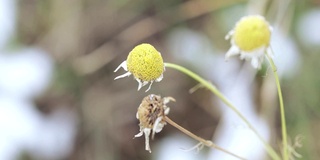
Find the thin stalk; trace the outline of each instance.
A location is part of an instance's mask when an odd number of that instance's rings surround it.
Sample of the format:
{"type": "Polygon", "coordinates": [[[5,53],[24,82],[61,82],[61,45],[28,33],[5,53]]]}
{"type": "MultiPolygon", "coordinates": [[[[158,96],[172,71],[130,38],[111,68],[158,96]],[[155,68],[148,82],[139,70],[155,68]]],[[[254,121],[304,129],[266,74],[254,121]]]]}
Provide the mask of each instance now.
{"type": "Polygon", "coordinates": [[[277,153],[275,151],[263,138],[251,124],[240,112],[221,92],[212,84],[208,81],[202,78],[198,75],[191,71],[181,66],[175,64],[169,63],[165,63],[165,66],[169,68],[175,69],[189,76],[197,81],[207,88],[223,101],[226,105],[236,113],[246,124],[256,135],[263,144],[266,150],[272,159],[276,160],[280,160],[281,159],[277,153]]]}
{"type": "Polygon", "coordinates": [[[210,140],[206,140],[198,136],[187,130],[170,119],[169,117],[165,116],[163,120],[164,120],[171,125],[187,135],[194,139],[198,141],[202,144],[208,147],[209,147],[219,150],[228,154],[237,158],[242,159],[240,160],[245,160],[245,159],[235,154],[220,147],[215,144],[211,141],[210,140]]]}
{"type": "Polygon", "coordinates": [[[277,73],[277,69],[273,60],[270,56],[271,55],[267,54],[266,55],[272,68],[274,75],[276,83],[279,98],[280,108],[281,122],[282,130],[283,148],[283,158],[284,160],[288,160],[289,159],[288,154],[288,150],[287,133],[286,126],[285,111],[284,107],[282,93],[279,78],[277,73]]]}

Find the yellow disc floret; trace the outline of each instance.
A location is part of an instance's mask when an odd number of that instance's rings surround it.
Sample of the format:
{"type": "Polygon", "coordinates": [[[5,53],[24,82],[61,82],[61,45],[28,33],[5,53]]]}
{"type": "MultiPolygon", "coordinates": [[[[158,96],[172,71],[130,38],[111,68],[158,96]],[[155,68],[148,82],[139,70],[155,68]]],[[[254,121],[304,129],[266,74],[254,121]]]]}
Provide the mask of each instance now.
{"type": "Polygon", "coordinates": [[[262,17],[260,16],[247,16],[239,21],[236,26],[234,31],[234,35],[233,36],[235,44],[243,51],[252,51],[259,48],[264,46],[268,46],[270,42],[271,33],[268,22],[262,17]]]}
{"type": "Polygon", "coordinates": [[[160,77],[163,74],[164,70],[164,65],[163,60],[161,55],[152,45],[148,44],[141,44],[137,46],[136,46],[129,54],[127,58],[127,65],[128,71],[132,73],[136,78],[141,80],[144,81],[153,81],[160,77]]]}

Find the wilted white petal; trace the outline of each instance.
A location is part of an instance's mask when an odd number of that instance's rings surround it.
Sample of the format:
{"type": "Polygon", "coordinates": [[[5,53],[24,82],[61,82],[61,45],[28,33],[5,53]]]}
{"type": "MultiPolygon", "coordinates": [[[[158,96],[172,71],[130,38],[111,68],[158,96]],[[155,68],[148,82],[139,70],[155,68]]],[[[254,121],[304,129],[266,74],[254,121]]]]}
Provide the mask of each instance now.
{"type": "Polygon", "coordinates": [[[163,79],[163,74],[161,74],[160,77],[159,77],[154,81],[159,82],[163,79]]]}
{"type": "Polygon", "coordinates": [[[153,85],[153,81],[151,81],[149,87],[148,88],[145,92],[149,91],[151,88],[152,83],[153,85]]]}
{"type": "Polygon", "coordinates": [[[126,77],[131,75],[131,73],[130,72],[126,72],[125,74],[118,76],[113,80],[115,80],[126,77]]]}
{"type": "Polygon", "coordinates": [[[129,71],[127,69],[127,65],[126,61],[124,61],[113,71],[116,72],[121,68],[122,68],[126,71],[129,71]]]}
{"type": "Polygon", "coordinates": [[[231,39],[229,38],[234,34],[234,30],[230,30],[232,31],[229,31],[227,35],[225,36],[225,40],[231,39]]]}
{"type": "Polygon", "coordinates": [[[139,133],[134,136],[135,137],[141,137],[143,135],[143,131],[142,129],[139,133]]]}
{"type": "Polygon", "coordinates": [[[170,108],[168,106],[166,109],[165,107],[164,114],[167,115],[168,115],[170,110],[170,108]]]}
{"type": "Polygon", "coordinates": [[[136,79],[138,83],[138,90],[137,88],[138,91],[144,86],[149,83],[146,81],[142,81],[136,78],[136,79]]]}
{"type": "Polygon", "coordinates": [[[240,51],[238,47],[233,45],[232,47],[231,45],[231,47],[226,54],[225,58],[226,60],[232,56],[240,54],[240,51]]]}
{"type": "Polygon", "coordinates": [[[146,128],[142,131],[144,131],[145,137],[145,150],[149,151],[151,154],[151,151],[149,143],[149,138],[151,130],[152,129],[146,128]]]}
{"type": "Polygon", "coordinates": [[[249,59],[251,57],[247,55],[251,54],[249,53],[241,52],[240,57],[241,60],[245,59],[249,59]]]}
{"type": "Polygon", "coordinates": [[[155,133],[159,133],[162,129],[164,126],[165,125],[161,123],[162,119],[162,117],[158,117],[155,122],[153,127],[152,138],[153,140],[155,133]]]}
{"type": "Polygon", "coordinates": [[[175,102],[175,99],[171,97],[164,97],[163,100],[163,104],[166,104],[170,102],[171,101],[175,102]]]}
{"type": "Polygon", "coordinates": [[[255,58],[252,58],[251,63],[254,68],[259,68],[260,64],[261,65],[258,58],[257,57],[253,57],[255,58]]]}

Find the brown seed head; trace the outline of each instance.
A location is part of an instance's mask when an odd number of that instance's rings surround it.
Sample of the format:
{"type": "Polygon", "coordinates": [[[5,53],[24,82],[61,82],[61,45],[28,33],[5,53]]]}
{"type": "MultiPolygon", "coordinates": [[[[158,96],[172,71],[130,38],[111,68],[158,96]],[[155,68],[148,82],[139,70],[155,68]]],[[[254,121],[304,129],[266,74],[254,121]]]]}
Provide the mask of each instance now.
{"type": "MultiPolygon", "coordinates": [[[[152,94],[147,96],[142,100],[142,101],[138,109],[137,116],[140,122],[140,127],[145,128],[153,128],[155,122],[158,117],[164,117],[166,112],[169,108],[165,105],[170,101],[174,101],[175,100],[171,97],[167,97],[161,98],[161,96],[152,94]]],[[[162,123],[166,123],[163,121],[159,122],[162,123]]]]}
{"type": "Polygon", "coordinates": [[[171,101],[176,101],[171,97],[167,97],[161,98],[161,96],[160,96],[152,94],[147,96],[142,100],[142,101],[139,107],[136,116],[138,120],[139,118],[140,124],[139,123],[140,129],[140,133],[136,134],[135,137],[139,137],[143,135],[144,133],[145,137],[145,149],[151,153],[151,151],[149,143],[149,139],[150,133],[153,140],[155,133],[159,133],[163,128],[166,123],[163,119],[169,112],[170,108],[165,105],[171,101]]]}

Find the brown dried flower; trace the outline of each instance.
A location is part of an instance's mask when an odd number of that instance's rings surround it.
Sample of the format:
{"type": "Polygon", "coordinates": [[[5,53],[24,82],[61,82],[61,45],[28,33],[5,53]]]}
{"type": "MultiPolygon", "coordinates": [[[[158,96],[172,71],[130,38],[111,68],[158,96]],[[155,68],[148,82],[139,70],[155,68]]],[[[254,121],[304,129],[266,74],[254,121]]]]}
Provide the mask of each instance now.
{"type": "Polygon", "coordinates": [[[150,94],[143,99],[138,109],[136,116],[137,118],[140,122],[139,127],[140,125],[140,132],[134,137],[141,137],[144,133],[145,137],[145,149],[151,153],[151,151],[149,143],[149,138],[151,131],[152,133],[152,140],[154,137],[155,133],[159,133],[162,129],[166,123],[163,119],[163,117],[169,114],[170,108],[165,105],[171,101],[175,101],[175,99],[171,97],[166,97],[162,98],[158,95],[150,94]]]}

